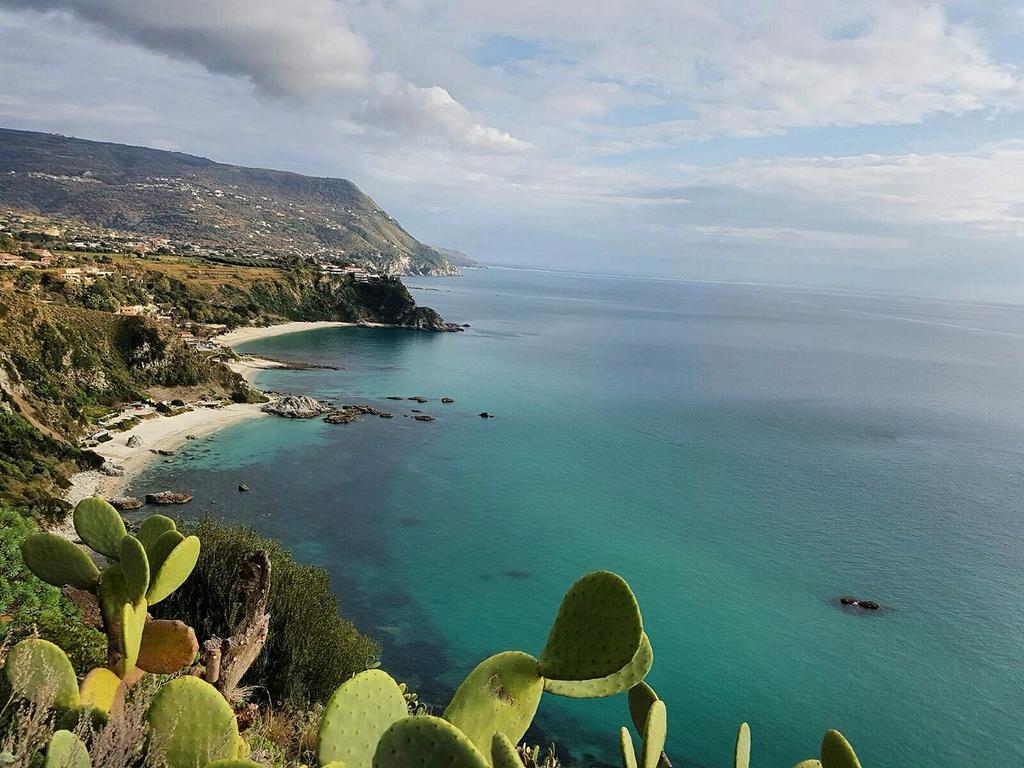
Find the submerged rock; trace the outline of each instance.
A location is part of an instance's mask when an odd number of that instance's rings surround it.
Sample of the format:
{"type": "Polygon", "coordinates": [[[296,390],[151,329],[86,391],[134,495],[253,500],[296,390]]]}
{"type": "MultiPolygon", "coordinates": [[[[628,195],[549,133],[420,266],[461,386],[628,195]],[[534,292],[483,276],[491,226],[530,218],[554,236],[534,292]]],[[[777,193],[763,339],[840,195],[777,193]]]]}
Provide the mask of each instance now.
{"type": "Polygon", "coordinates": [[[392,414],[377,409],[371,406],[363,404],[347,404],[330,413],[323,419],[326,423],[337,424],[347,424],[358,420],[364,415],[370,415],[377,416],[381,418],[392,418],[392,414]]]}
{"type": "Polygon", "coordinates": [[[263,412],[289,418],[307,419],[321,415],[329,411],[329,408],[313,398],[306,396],[287,395],[275,401],[266,404],[261,408],[263,412]]]}
{"type": "Polygon", "coordinates": [[[419,421],[428,422],[436,419],[432,416],[422,413],[415,416],[415,420],[419,421]]]}
{"type": "Polygon", "coordinates": [[[166,505],[185,504],[191,502],[194,497],[183,492],[165,491],[153,494],[146,494],[145,499],[148,504],[166,505]]]}
{"type": "Polygon", "coordinates": [[[441,397],[441,402],[445,404],[449,404],[454,403],[454,399],[450,397],[441,397]]]}
{"type": "Polygon", "coordinates": [[[478,415],[482,418],[494,418],[494,415],[488,412],[482,412],[478,415]]]}

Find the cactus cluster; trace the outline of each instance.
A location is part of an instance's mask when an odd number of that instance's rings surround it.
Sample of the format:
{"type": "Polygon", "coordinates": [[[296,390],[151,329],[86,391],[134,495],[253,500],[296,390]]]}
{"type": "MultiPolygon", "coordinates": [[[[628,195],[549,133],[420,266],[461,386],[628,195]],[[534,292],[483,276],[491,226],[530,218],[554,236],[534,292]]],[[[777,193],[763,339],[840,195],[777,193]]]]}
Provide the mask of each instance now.
{"type": "Polygon", "coordinates": [[[183,625],[168,628],[167,623],[148,621],[148,608],[168,596],[189,577],[198,559],[200,543],[195,536],[186,537],[176,530],[174,521],[162,515],[152,516],[142,523],[136,536],[129,533],[119,513],[101,497],[84,499],[74,508],[73,521],[76,533],[87,546],[108,561],[102,572],[86,551],[69,540],[48,532],[35,532],[22,543],[22,555],[27,567],[42,580],[52,585],[87,590],[96,596],[108,642],[108,667],[122,679],[137,667],[147,672],[172,673],[190,662],[199,649],[194,633],[183,625]]]}
{"type": "MultiPolygon", "coordinates": [[[[628,712],[640,742],[638,748],[629,727],[618,732],[623,768],[672,768],[665,753],[668,708],[644,679],[653,662],[653,653],[635,596],[623,578],[602,570],[580,578],[565,594],[539,658],[521,651],[505,651],[483,661],[469,673],[440,717],[423,714],[413,695],[381,669],[371,669],[355,675],[336,690],[326,705],[318,732],[317,757],[323,768],[524,768],[522,741],[545,693],[581,699],[628,693],[628,712]]],[[[103,501],[92,498],[75,509],[75,527],[84,542],[112,562],[101,572],[81,549],[47,534],[36,534],[26,541],[24,556],[32,571],[49,582],[95,591],[113,650],[110,668],[92,669],[79,684],[69,660],[57,646],[40,639],[27,639],[11,649],[4,669],[15,692],[29,698],[52,697],[47,703],[77,720],[86,713],[99,720],[116,716],[130,685],[145,671],[173,672],[190,663],[196,653],[195,633],[181,622],[147,620],[147,607],[180,586],[197,561],[199,541],[179,533],[167,517],[149,517],[134,537],[126,532],[119,515],[103,501]]],[[[216,688],[195,675],[178,677],[161,685],[147,708],[147,748],[168,768],[254,768],[231,706],[216,688]]],[[[41,764],[46,768],[91,768],[89,753],[72,725],[52,735],[41,764]]],[[[846,738],[830,730],[822,742],[820,759],[804,760],[795,768],[861,768],[846,738]]],[[[751,731],[745,722],[739,727],[734,748],[733,768],[750,768],[751,731]]]]}

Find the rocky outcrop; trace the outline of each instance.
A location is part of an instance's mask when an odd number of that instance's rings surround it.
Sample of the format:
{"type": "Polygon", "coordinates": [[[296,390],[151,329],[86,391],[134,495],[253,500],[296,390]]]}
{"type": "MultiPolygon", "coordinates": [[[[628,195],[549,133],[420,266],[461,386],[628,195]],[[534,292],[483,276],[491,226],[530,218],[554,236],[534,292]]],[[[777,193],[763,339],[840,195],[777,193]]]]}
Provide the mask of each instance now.
{"type": "Polygon", "coordinates": [[[428,307],[416,307],[403,314],[396,324],[402,327],[433,332],[461,332],[465,329],[460,325],[444,321],[440,314],[428,307]]]}
{"type": "Polygon", "coordinates": [[[141,446],[142,442],[141,438],[137,435],[131,435],[128,439],[126,445],[130,448],[135,448],[141,446]]]}
{"type": "Polygon", "coordinates": [[[122,466],[114,464],[108,461],[106,461],[100,466],[99,471],[106,476],[117,477],[123,476],[126,472],[122,466]]]}
{"type": "Polygon", "coordinates": [[[362,404],[348,404],[328,414],[322,421],[332,424],[348,424],[359,420],[364,415],[370,415],[388,419],[392,418],[393,414],[379,410],[371,406],[362,404]]]}
{"type": "Polygon", "coordinates": [[[880,610],[881,606],[877,601],[857,599],[851,596],[846,595],[838,597],[839,603],[843,606],[849,608],[858,608],[863,610],[874,611],[880,610]]]}
{"type": "Polygon", "coordinates": [[[194,497],[190,495],[182,492],[163,491],[155,494],[146,494],[145,499],[146,503],[160,505],[177,505],[189,503],[194,497]]]}
{"type": "Polygon", "coordinates": [[[129,511],[139,509],[143,506],[143,502],[138,498],[130,496],[115,497],[108,502],[116,509],[120,511],[129,511]]]}
{"type": "Polygon", "coordinates": [[[288,418],[301,419],[313,418],[328,412],[330,408],[311,397],[305,396],[287,395],[279,399],[266,404],[261,408],[263,412],[288,418]]]}

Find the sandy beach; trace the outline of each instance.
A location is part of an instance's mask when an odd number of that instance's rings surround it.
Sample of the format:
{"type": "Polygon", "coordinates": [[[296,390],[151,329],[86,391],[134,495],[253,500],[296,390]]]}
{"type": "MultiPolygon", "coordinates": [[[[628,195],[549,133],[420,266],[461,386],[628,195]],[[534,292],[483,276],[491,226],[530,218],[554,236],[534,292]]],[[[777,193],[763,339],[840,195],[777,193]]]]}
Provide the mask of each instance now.
{"type": "Polygon", "coordinates": [[[108,498],[124,494],[135,476],[149,461],[162,458],[150,450],[173,450],[185,442],[189,436],[200,437],[211,434],[224,427],[249,418],[265,417],[259,404],[233,404],[219,408],[199,408],[171,417],[164,416],[143,421],[131,430],[115,434],[113,440],[99,445],[93,450],[124,471],[123,476],[109,476],[97,471],[78,473],[72,477],[72,485],[65,494],[66,500],[73,505],[86,496],[100,495],[108,498]],[[138,436],[141,444],[133,449],[127,443],[131,436],[138,436]]]}
{"type": "Polygon", "coordinates": [[[348,322],[322,321],[316,321],[304,322],[297,321],[261,327],[253,326],[241,327],[210,339],[219,345],[229,347],[256,340],[323,328],[342,327],[351,327],[357,324],[348,322]]]}

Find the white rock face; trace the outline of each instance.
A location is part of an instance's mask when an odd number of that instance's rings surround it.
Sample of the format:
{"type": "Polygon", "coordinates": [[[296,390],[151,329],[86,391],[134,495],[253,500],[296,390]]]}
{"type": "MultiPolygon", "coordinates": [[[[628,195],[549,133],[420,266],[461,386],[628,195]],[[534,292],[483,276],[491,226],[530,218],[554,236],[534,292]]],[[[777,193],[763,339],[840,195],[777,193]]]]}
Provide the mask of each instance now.
{"type": "Polygon", "coordinates": [[[316,417],[333,410],[313,398],[306,396],[287,395],[263,406],[261,411],[287,418],[298,418],[303,419],[316,417]]]}

